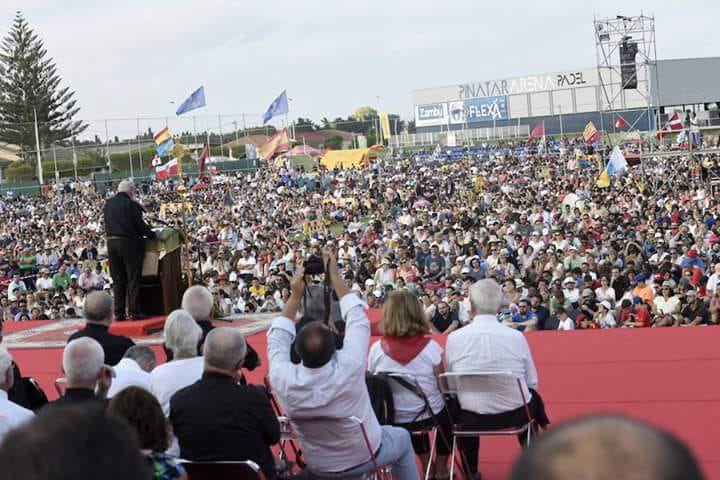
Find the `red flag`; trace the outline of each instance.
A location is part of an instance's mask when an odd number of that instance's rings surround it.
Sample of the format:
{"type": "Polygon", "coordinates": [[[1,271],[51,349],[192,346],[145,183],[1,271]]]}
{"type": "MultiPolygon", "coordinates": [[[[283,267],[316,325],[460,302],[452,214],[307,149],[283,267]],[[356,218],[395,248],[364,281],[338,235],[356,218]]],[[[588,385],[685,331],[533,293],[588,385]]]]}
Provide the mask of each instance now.
{"type": "Polygon", "coordinates": [[[668,119],[668,120],[661,130],[656,134],[656,138],[660,139],[664,134],[672,131],[679,130],[683,128],[682,120],[679,112],[675,112],[673,116],[668,119]]]}
{"type": "Polygon", "coordinates": [[[196,191],[201,190],[206,186],[205,179],[201,177],[198,181],[191,189],[192,191],[196,191]]]}
{"type": "Polygon", "coordinates": [[[529,135],[528,140],[530,140],[538,138],[542,138],[545,134],[544,121],[542,121],[542,122],[536,125],[532,130],[529,135]]]}
{"type": "Polygon", "coordinates": [[[164,180],[168,178],[172,175],[176,175],[178,172],[178,162],[176,158],[163,165],[155,167],[155,176],[157,180],[164,180]]]}
{"type": "Polygon", "coordinates": [[[204,176],[205,172],[205,165],[206,161],[209,157],[209,148],[207,144],[205,144],[201,152],[197,162],[198,166],[198,173],[200,177],[204,176]]]}
{"type": "Polygon", "coordinates": [[[620,115],[618,115],[614,125],[616,129],[622,129],[627,127],[627,123],[625,119],[620,115]]]}

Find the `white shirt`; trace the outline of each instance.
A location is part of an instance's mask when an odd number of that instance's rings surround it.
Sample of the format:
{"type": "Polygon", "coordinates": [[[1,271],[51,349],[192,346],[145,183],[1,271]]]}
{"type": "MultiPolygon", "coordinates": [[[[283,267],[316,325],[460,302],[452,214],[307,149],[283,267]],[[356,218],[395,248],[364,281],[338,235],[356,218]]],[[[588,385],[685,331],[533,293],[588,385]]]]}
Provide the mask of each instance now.
{"type": "Polygon", "coordinates": [[[174,360],[156,367],[149,373],[150,390],[155,396],[161,404],[165,416],[169,416],[169,405],[171,397],[179,390],[194,383],[201,378],[203,370],[203,357],[200,356],[186,359],[174,360]]]}
{"type": "MultiPolygon", "coordinates": [[[[527,341],[523,333],[501,324],[494,315],[478,315],[466,326],[451,333],[448,337],[446,345],[446,367],[449,372],[488,372],[507,371],[525,379],[526,384],[524,391],[526,402],[532,398],[528,388],[536,388],[538,384],[537,373],[527,341]]],[[[510,411],[522,406],[520,395],[510,398],[489,393],[478,396],[459,395],[459,399],[463,409],[482,414],[492,414],[510,411]]]]}
{"type": "Polygon", "coordinates": [[[111,386],[106,396],[110,398],[119,392],[130,386],[137,386],[150,391],[150,374],[141,369],[135,360],[128,358],[123,358],[114,368],[116,376],[113,378],[111,386]]]}
{"type": "Polygon", "coordinates": [[[46,278],[43,277],[39,277],[36,281],[36,286],[38,290],[51,290],[53,287],[52,279],[48,277],[46,278]]]}
{"type": "MultiPolygon", "coordinates": [[[[425,394],[434,413],[438,413],[444,408],[444,401],[439,389],[435,369],[442,363],[442,347],[434,340],[429,341],[420,353],[408,363],[404,365],[396,361],[385,353],[380,340],[372,345],[368,357],[368,371],[373,373],[380,372],[388,372],[408,374],[416,379],[421,389],[425,394]]],[[[425,403],[415,394],[403,386],[391,381],[390,383],[393,394],[396,423],[408,423],[428,418],[430,414],[417,415],[425,410],[425,403]]]]}
{"type": "Polygon", "coordinates": [[[558,326],[558,330],[574,330],[575,326],[574,322],[570,317],[566,317],[566,319],[564,320],[559,320],[558,326]]]}
{"type": "Polygon", "coordinates": [[[307,463],[314,472],[339,472],[362,464],[370,460],[369,453],[358,426],[348,419],[353,415],[363,421],[372,450],[377,451],[381,440],[381,429],[371,405],[365,381],[366,363],[370,337],[370,324],[365,311],[366,305],[353,293],[343,296],[340,302],[342,317],[346,322],[346,333],[343,348],[337,351],[327,364],[315,370],[290,362],[290,346],[295,337],[295,324],[285,317],[276,317],[268,333],[269,378],[286,414],[291,418],[307,463]],[[301,421],[321,417],[327,421],[301,421]]]}
{"type": "Polygon", "coordinates": [[[6,434],[10,431],[31,420],[34,416],[33,412],[8,400],[8,393],[4,390],[0,389],[0,444],[6,434]]]}
{"type": "Polygon", "coordinates": [[[715,294],[717,290],[718,285],[720,282],[720,276],[718,273],[714,273],[709,277],[707,285],[707,291],[711,294],[715,294]]]}
{"type": "Polygon", "coordinates": [[[653,302],[659,313],[664,314],[668,314],[679,313],[681,308],[681,304],[679,299],[676,295],[670,296],[667,300],[661,295],[654,298],[653,302]]]}

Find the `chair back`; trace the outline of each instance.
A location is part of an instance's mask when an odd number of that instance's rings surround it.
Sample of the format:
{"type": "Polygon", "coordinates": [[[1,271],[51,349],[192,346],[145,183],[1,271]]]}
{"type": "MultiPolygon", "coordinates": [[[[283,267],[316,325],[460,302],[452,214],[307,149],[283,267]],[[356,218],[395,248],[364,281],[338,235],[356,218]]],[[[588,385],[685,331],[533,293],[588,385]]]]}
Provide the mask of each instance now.
{"type": "Polygon", "coordinates": [[[188,475],[188,480],[265,480],[265,477],[257,464],[249,460],[245,461],[193,462],[181,463],[188,475]]]}
{"type": "Polygon", "coordinates": [[[57,378],[54,383],[54,386],[57,393],[59,397],[63,396],[66,384],[66,378],[64,377],[60,377],[62,378],[57,378]]]}
{"type": "Polygon", "coordinates": [[[513,410],[525,406],[530,396],[528,388],[524,379],[510,372],[500,371],[490,372],[454,372],[444,373],[439,376],[439,384],[441,392],[446,396],[450,395],[457,396],[462,408],[470,407],[473,411],[490,414],[513,410]],[[482,404],[489,401],[498,409],[494,411],[483,411],[482,404]]]}

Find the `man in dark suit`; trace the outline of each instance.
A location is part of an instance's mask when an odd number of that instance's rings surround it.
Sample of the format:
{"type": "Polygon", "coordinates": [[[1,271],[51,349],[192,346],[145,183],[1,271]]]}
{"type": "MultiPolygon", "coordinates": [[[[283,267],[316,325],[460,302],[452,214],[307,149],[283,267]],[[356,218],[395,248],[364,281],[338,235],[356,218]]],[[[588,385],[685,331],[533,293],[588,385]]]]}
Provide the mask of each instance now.
{"type": "Polygon", "coordinates": [[[270,447],[280,441],[280,427],[267,395],[262,387],[238,385],[241,375],[241,370],[246,351],[246,344],[242,333],[230,327],[214,328],[207,336],[204,345],[204,372],[202,378],[193,384],[177,392],[170,400],[170,421],[179,443],[181,458],[193,461],[230,461],[251,460],[260,465],[266,477],[271,480],[276,478],[275,463],[270,447]]]}
{"type": "Polygon", "coordinates": [[[110,334],[108,330],[112,319],[112,299],[109,294],[103,291],[94,291],[87,295],[84,302],[83,310],[86,321],[85,328],[74,333],[70,336],[68,342],[83,337],[89,337],[94,339],[101,345],[104,352],[105,363],[114,367],[122,359],[126,351],[135,344],[133,341],[127,337],[110,334]]]}
{"type": "Polygon", "coordinates": [[[129,180],[123,180],[118,187],[118,193],[113,197],[107,200],[103,209],[104,222],[106,231],[110,271],[113,281],[113,287],[115,303],[115,318],[120,321],[126,319],[126,295],[131,319],[138,320],[148,318],[140,312],[138,301],[139,288],[141,279],[144,254],[143,238],[154,238],[155,234],[142,218],[143,207],[133,199],[134,191],[134,184],[129,180]]]}
{"type": "Polygon", "coordinates": [[[105,408],[104,400],[110,387],[114,373],[111,367],[105,365],[103,349],[97,341],[87,336],[70,341],[65,347],[63,352],[62,367],[65,373],[66,385],[64,396],[46,405],[43,409],[54,409],[60,406],[81,403],[91,408],[105,408]]]}

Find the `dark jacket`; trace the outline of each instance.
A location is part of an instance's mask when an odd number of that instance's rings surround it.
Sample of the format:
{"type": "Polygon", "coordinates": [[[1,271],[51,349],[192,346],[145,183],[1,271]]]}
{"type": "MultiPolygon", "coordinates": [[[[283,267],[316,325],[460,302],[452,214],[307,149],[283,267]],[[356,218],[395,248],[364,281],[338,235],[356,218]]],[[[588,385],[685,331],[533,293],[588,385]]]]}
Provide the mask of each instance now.
{"type": "Polygon", "coordinates": [[[117,365],[127,350],[134,345],[133,341],[127,337],[110,334],[108,331],[108,326],[92,323],[88,323],[85,328],[74,333],[69,337],[68,342],[81,337],[89,337],[95,339],[102,346],[105,356],[105,363],[111,366],[117,365]]]}
{"type": "Polygon", "coordinates": [[[170,401],[170,413],[169,417],[175,435],[178,439],[182,458],[193,461],[230,461],[251,460],[259,464],[268,480],[276,478],[274,457],[269,447],[280,441],[280,427],[265,390],[256,386],[242,386],[237,384],[233,378],[223,374],[206,372],[197,382],[175,393],[170,401]]]}
{"type": "Polygon", "coordinates": [[[63,396],[47,404],[43,409],[43,411],[49,409],[54,410],[54,409],[70,405],[84,404],[88,408],[105,410],[108,401],[98,398],[93,390],[82,388],[67,388],[63,396]]]}
{"type": "Polygon", "coordinates": [[[120,192],[113,197],[107,200],[103,208],[103,213],[106,232],[108,236],[126,237],[132,239],[140,239],[143,237],[154,237],[154,233],[150,227],[146,225],[142,217],[143,209],[141,205],[130,198],[126,193],[120,192]]]}

